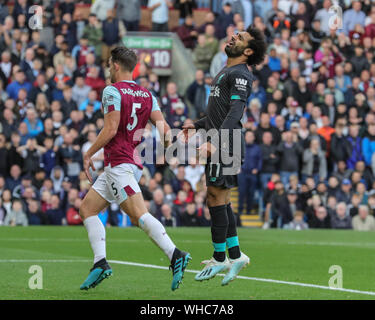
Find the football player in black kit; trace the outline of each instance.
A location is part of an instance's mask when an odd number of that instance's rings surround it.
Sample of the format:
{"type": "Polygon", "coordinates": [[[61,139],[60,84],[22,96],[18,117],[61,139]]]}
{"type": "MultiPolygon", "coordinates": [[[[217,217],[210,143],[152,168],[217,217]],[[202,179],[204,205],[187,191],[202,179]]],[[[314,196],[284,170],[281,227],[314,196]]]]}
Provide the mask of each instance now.
{"type": "Polygon", "coordinates": [[[213,258],[203,261],[205,267],[194,279],[199,281],[211,279],[218,273],[222,271],[227,271],[221,285],[226,285],[235,278],[243,267],[250,263],[250,258],[240,251],[239,242],[237,234],[235,217],[231,208],[230,199],[230,189],[238,185],[237,178],[244,156],[244,139],[241,131],[242,127],[241,120],[247,100],[251,92],[252,82],[255,78],[249,70],[250,67],[261,63],[264,59],[267,46],[262,32],[255,28],[250,27],[245,31],[235,34],[227,44],[225,50],[228,57],[227,64],[215,78],[212,84],[205,117],[192,124],[184,126],[183,134],[185,141],[199,129],[204,129],[208,134],[208,140],[198,148],[200,156],[206,155],[207,161],[205,170],[207,189],[207,203],[211,217],[211,232],[214,249],[213,258]],[[225,156],[233,161],[230,165],[224,160],[225,156]],[[229,259],[225,255],[228,248],[229,259]],[[212,136],[209,132],[217,132],[212,136]]]}

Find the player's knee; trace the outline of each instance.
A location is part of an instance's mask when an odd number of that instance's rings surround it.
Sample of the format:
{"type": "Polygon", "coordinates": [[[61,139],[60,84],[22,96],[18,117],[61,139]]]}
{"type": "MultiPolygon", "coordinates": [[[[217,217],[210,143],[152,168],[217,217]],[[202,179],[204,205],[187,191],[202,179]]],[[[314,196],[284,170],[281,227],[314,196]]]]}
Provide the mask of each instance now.
{"type": "Polygon", "coordinates": [[[208,206],[215,206],[220,205],[223,201],[222,197],[221,197],[215,192],[208,190],[207,191],[207,202],[208,206]]]}

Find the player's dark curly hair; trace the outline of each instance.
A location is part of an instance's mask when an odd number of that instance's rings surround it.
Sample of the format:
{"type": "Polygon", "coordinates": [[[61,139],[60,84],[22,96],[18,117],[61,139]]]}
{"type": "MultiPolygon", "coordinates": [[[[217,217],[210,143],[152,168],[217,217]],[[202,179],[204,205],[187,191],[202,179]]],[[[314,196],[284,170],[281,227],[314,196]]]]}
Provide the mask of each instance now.
{"type": "Polygon", "coordinates": [[[127,71],[132,72],[134,69],[137,63],[137,57],[136,53],[132,50],[124,46],[118,46],[111,51],[111,54],[112,62],[120,64],[123,69],[127,71]]]}
{"type": "Polygon", "coordinates": [[[247,32],[255,39],[250,40],[248,44],[248,48],[250,48],[253,50],[253,54],[248,57],[247,64],[250,66],[257,65],[263,62],[266,53],[267,47],[267,45],[263,34],[259,29],[250,26],[246,31],[247,32]]]}

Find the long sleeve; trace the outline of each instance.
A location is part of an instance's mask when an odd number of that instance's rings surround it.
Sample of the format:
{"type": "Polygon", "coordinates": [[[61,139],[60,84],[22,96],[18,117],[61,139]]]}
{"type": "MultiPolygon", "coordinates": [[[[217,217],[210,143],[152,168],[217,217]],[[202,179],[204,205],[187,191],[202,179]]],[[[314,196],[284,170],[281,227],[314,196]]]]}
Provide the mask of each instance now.
{"type": "Polygon", "coordinates": [[[194,123],[195,129],[198,130],[202,128],[204,129],[205,128],[206,118],[207,117],[204,117],[194,123]]]}

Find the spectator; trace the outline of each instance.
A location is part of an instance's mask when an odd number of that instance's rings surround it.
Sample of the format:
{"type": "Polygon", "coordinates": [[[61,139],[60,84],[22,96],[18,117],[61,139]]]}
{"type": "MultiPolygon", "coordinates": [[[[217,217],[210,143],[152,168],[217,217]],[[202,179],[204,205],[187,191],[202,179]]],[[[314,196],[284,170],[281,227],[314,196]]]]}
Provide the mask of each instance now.
{"type": "Polygon", "coordinates": [[[124,24],[127,31],[139,31],[139,23],[141,16],[141,6],[140,1],[136,0],[130,0],[123,2],[124,1],[119,2],[117,10],[117,17],[121,20],[122,20],[124,24]]]}
{"type": "Polygon", "coordinates": [[[152,13],[152,31],[157,32],[168,32],[168,25],[169,13],[168,11],[172,4],[169,0],[149,0],[148,3],[148,7],[152,13]]]}
{"type": "MultiPolygon", "coordinates": [[[[87,86],[89,86],[91,89],[96,91],[97,95],[97,96],[101,96],[102,92],[106,85],[104,80],[103,79],[99,77],[100,70],[96,67],[92,67],[90,68],[89,68],[85,82],[87,86]]],[[[95,106],[96,110],[95,111],[99,110],[98,109],[97,105],[95,106]]],[[[85,104],[84,103],[79,106],[82,108],[81,106],[85,104]]],[[[96,100],[97,99],[93,100],[96,101],[96,100]]]]}
{"type": "Polygon", "coordinates": [[[79,68],[85,65],[87,55],[91,53],[95,55],[95,49],[93,46],[89,46],[89,41],[85,34],[79,40],[79,44],[78,44],[73,48],[72,53],[71,52],[73,58],[75,58],[77,67],[79,68]]]}
{"type": "Polygon", "coordinates": [[[244,26],[246,30],[253,22],[253,5],[252,1],[248,0],[234,0],[232,3],[232,10],[233,14],[239,13],[241,17],[244,22],[244,26]]]}
{"type": "Polygon", "coordinates": [[[334,229],[352,229],[351,216],[347,214],[347,208],[346,203],[342,202],[341,202],[337,204],[336,213],[336,214],[331,217],[331,222],[333,230],[334,229]]]}
{"type": "Polygon", "coordinates": [[[15,164],[11,166],[10,171],[10,175],[7,179],[6,177],[6,187],[12,192],[14,188],[20,184],[21,182],[21,167],[16,164],[15,164]]]}
{"type": "Polygon", "coordinates": [[[375,38],[375,12],[373,12],[370,17],[371,21],[370,22],[365,28],[365,36],[370,38],[373,39],[375,38]]]}
{"type": "Polygon", "coordinates": [[[17,152],[20,153],[24,160],[24,167],[23,169],[25,173],[33,174],[39,166],[41,155],[47,151],[44,147],[38,145],[35,138],[30,138],[29,140],[28,138],[26,145],[21,146],[17,148],[17,152]]]}
{"type": "Polygon", "coordinates": [[[185,167],[185,178],[191,185],[193,190],[196,191],[196,186],[204,172],[204,167],[200,164],[198,164],[196,158],[192,157],[189,162],[189,165],[185,167]]]}
{"type": "MultiPolygon", "coordinates": [[[[93,112],[100,110],[101,106],[101,102],[97,100],[98,95],[97,91],[92,89],[92,90],[89,91],[87,97],[79,106],[79,110],[82,111],[86,111],[88,106],[90,105],[93,106],[93,112]]],[[[94,74],[93,74],[94,76],[96,75],[94,74]]]]}
{"type": "Polygon", "coordinates": [[[78,76],[75,81],[75,84],[72,89],[72,99],[76,102],[77,106],[81,106],[87,98],[89,93],[91,90],[91,88],[87,85],[85,83],[84,77],[80,76],[78,76]]]}
{"type": "Polygon", "coordinates": [[[324,181],[327,176],[327,164],[325,154],[320,147],[320,143],[318,139],[313,139],[310,143],[310,148],[303,151],[303,162],[302,171],[301,171],[304,176],[302,180],[305,181],[308,176],[313,177],[316,184],[320,181],[324,181]]]}
{"type": "Polygon", "coordinates": [[[161,208],[162,215],[161,220],[161,222],[164,226],[169,227],[175,227],[177,226],[177,222],[176,218],[172,215],[172,210],[169,204],[163,204],[161,208]]]}
{"type": "Polygon", "coordinates": [[[359,135],[359,129],[358,125],[354,124],[349,126],[349,134],[346,138],[349,144],[350,148],[349,157],[347,160],[347,165],[348,169],[354,169],[355,165],[360,161],[363,161],[364,159],[361,148],[362,146],[362,139],[359,135]]]}
{"type": "Polygon", "coordinates": [[[115,13],[112,5],[112,8],[108,9],[107,14],[107,18],[102,20],[102,26],[104,38],[103,39],[104,44],[102,50],[102,61],[108,61],[112,49],[114,49],[121,39],[125,34],[125,28],[122,21],[118,20],[115,16],[115,13]]]}
{"type": "Polygon", "coordinates": [[[221,39],[225,37],[225,33],[222,32],[222,30],[225,31],[229,26],[234,24],[234,15],[232,11],[232,6],[230,2],[224,2],[222,9],[222,12],[218,15],[217,20],[216,19],[218,25],[220,25],[220,32],[215,34],[217,35],[219,39],[221,39]]]}
{"type": "Polygon", "coordinates": [[[272,197],[271,206],[272,217],[273,225],[282,228],[286,224],[290,223],[294,219],[289,205],[289,201],[285,191],[283,183],[280,181],[275,182],[275,192],[272,197]]]}
{"type": "Polygon", "coordinates": [[[185,19],[183,24],[178,27],[177,32],[178,35],[183,43],[185,47],[185,48],[193,50],[195,46],[198,34],[193,24],[193,20],[192,16],[188,15],[185,19]]]}
{"type": "Polygon", "coordinates": [[[56,195],[52,195],[50,209],[46,210],[46,214],[48,221],[48,223],[52,225],[63,225],[63,223],[65,219],[65,214],[61,208],[60,205],[60,200],[58,196],[56,195]]]}
{"type": "Polygon", "coordinates": [[[344,179],[342,182],[340,191],[339,191],[337,196],[338,196],[337,200],[340,202],[344,202],[347,204],[349,203],[352,195],[352,185],[349,179],[344,179]]]}
{"type": "Polygon", "coordinates": [[[197,8],[197,4],[195,0],[176,0],[174,4],[174,8],[178,10],[179,10],[179,23],[180,25],[183,23],[187,16],[192,16],[193,12],[193,9],[197,8]]]}
{"type": "Polygon", "coordinates": [[[102,45],[103,32],[99,20],[98,20],[96,15],[91,13],[89,16],[88,23],[85,27],[83,31],[83,33],[88,40],[89,45],[94,47],[95,49],[95,57],[100,58],[102,53],[101,49],[102,45]]]}
{"type": "Polygon", "coordinates": [[[57,157],[61,158],[59,159],[61,165],[62,165],[67,176],[73,179],[77,179],[81,168],[81,157],[80,146],[73,144],[73,137],[71,133],[66,133],[64,136],[64,141],[63,145],[59,148],[57,157]]]}
{"type": "Polygon", "coordinates": [[[262,156],[262,166],[260,174],[260,179],[262,188],[265,189],[273,173],[277,173],[277,166],[279,162],[278,152],[277,154],[276,146],[272,144],[272,134],[269,132],[264,132],[262,139],[262,144],[260,145],[262,156]]]}
{"type": "Polygon", "coordinates": [[[15,75],[15,81],[12,82],[8,85],[6,90],[9,97],[15,100],[18,98],[18,94],[21,89],[25,89],[28,93],[31,89],[31,85],[30,83],[26,81],[26,79],[25,75],[23,71],[19,70],[15,75]]]}
{"type": "Polygon", "coordinates": [[[205,72],[209,71],[211,60],[214,57],[212,56],[213,50],[208,46],[207,41],[205,35],[199,33],[198,38],[197,45],[194,50],[193,53],[193,61],[197,69],[201,69],[205,72]]]}
{"type": "Polygon", "coordinates": [[[1,227],[4,223],[4,220],[7,213],[5,208],[4,208],[2,204],[2,200],[0,197],[0,225],[1,227]]]}
{"type": "Polygon", "coordinates": [[[160,221],[162,216],[162,213],[161,208],[164,202],[164,194],[162,190],[160,189],[158,189],[153,192],[153,199],[150,203],[150,213],[160,221]]]}
{"type": "MultiPolygon", "coordinates": [[[[203,209],[203,213],[199,220],[199,225],[202,227],[207,227],[211,226],[211,218],[208,207],[206,205],[203,209]]],[[[237,224],[238,226],[238,223],[237,224]]]]}
{"type": "Polygon", "coordinates": [[[298,175],[299,165],[299,161],[302,150],[300,146],[297,143],[293,142],[293,136],[291,132],[286,132],[283,136],[283,141],[278,145],[277,149],[280,159],[280,169],[281,179],[284,185],[287,184],[291,175],[298,175]]]}
{"type": "Polygon", "coordinates": [[[12,206],[12,210],[6,216],[4,220],[4,225],[7,226],[28,226],[28,221],[26,213],[23,210],[22,206],[22,202],[19,200],[14,200],[12,206]]]}
{"type": "Polygon", "coordinates": [[[371,161],[373,153],[374,155],[375,149],[375,124],[371,123],[368,127],[367,132],[365,136],[362,141],[362,151],[365,162],[367,166],[371,166],[371,161]]]}
{"type": "Polygon", "coordinates": [[[24,121],[26,123],[28,130],[29,134],[31,137],[35,137],[44,130],[43,124],[41,120],[37,118],[37,114],[35,110],[30,108],[26,112],[26,117],[24,121]]]}
{"type": "Polygon", "coordinates": [[[91,14],[95,14],[99,20],[103,22],[111,18],[112,10],[114,9],[116,0],[96,0],[93,4],[90,9],[91,14]]]}
{"type": "Polygon", "coordinates": [[[354,50],[355,55],[350,59],[350,62],[353,67],[353,71],[355,75],[359,77],[362,71],[369,68],[369,64],[366,58],[363,54],[363,47],[359,46],[356,46],[354,50]]]}
{"type": "Polygon", "coordinates": [[[331,135],[331,139],[330,146],[332,151],[331,152],[331,158],[333,162],[333,163],[337,163],[338,161],[342,161],[346,162],[349,158],[351,154],[350,146],[347,139],[343,135],[343,125],[339,124],[337,124],[335,128],[335,132],[331,135]]]}
{"type": "Polygon", "coordinates": [[[193,227],[199,226],[199,221],[197,217],[196,207],[195,203],[188,203],[186,207],[186,210],[182,213],[181,218],[181,224],[182,226],[193,227]]]}
{"type": "Polygon", "coordinates": [[[70,225],[82,225],[83,223],[81,218],[79,214],[79,209],[82,201],[80,198],[76,198],[74,202],[74,206],[70,207],[67,212],[66,214],[67,224],[70,225]]]}
{"type": "Polygon", "coordinates": [[[210,88],[205,82],[205,76],[203,70],[197,70],[195,74],[195,82],[191,83],[187,90],[186,95],[187,100],[192,104],[197,114],[197,117],[202,116],[205,110],[205,107],[207,104],[208,97],[210,92],[210,88]]]}
{"type": "Polygon", "coordinates": [[[363,28],[365,25],[365,20],[366,16],[364,12],[361,11],[362,5],[360,1],[353,1],[352,4],[352,9],[347,10],[344,12],[343,19],[343,28],[346,35],[348,35],[350,31],[354,30],[355,25],[360,24],[363,28]]]}
{"type": "Polygon", "coordinates": [[[245,200],[246,200],[246,214],[250,214],[253,204],[253,200],[254,194],[257,188],[258,182],[258,176],[260,171],[262,167],[262,151],[260,147],[255,143],[255,134],[251,131],[247,131],[245,135],[245,141],[246,145],[245,154],[245,159],[244,163],[241,168],[241,172],[238,177],[239,183],[239,193],[238,210],[238,214],[241,215],[242,214],[245,200]]]}
{"type": "Polygon", "coordinates": [[[28,224],[31,225],[39,225],[46,224],[46,219],[45,214],[40,211],[38,201],[34,200],[33,200],[28,203],[28,208],[27,212],[28,218],[28,224]]]}
{"type": "Polygon", "coordinates": [[[182,218],[184,211],[185,213],[187,203],[186,201],[187,197],[187,193],[183,190],[181,190],[177,192],[177,196],[174,202],[173,209],[174,212],[176,212],[177,221],[178,225],[181,225],[182,223],[182,218]]]}
{"type": "Polygon", "coordinates": [[[265,131],[266,132],[270,132],[272,135],[272,143],[275,145],[279,145],[279,144],[281,140],[281,136],[280,131],[276,128],[270,125],[270,118],[269,114],[265,112],[261,114],[260,119],[259,125],[255,131],[256,141],[259,145],[262,141],[262,137],[265,131]]]}
{"type": "Polygon", "coordinates": [[[53,138],[47,136],[44,140],[44,151],[45,151],[42,155],[40,166],[41,167],[43,168],[47,176],[50,176],[52,169],[55,167],[56,163],[56,154],[53,148],[53,138]]]}
{"type": "Polygon", "coordinates": [[[326,208],[324,206],[320,206],[317,210],[315,215],[314,215],[310,224],[309,225],[310,228],[314,228],[327,229],[331,228],[331,224],[330,217],[328,216],[326,208]]]}
{"type": "Polygon", "coordinates": [[[8,165],[7,161],[8,155],[8,151],[5,145],[6,141],[6,137],[2,134],[0,134],[0,177],[6,176],[7,175],[8,165]]]}
{"type": "Polygon", "coordinates": [[[353,228],[354,230],[363,231],[374,231],[375,229],[375,221],[374,217],[368,214],[369,209],[367,205],[359,205],[358,215],[354,216],[352,220],[353,228]]]}
{"type": "MultiPolygon", "coordinates": [[[[174,116],[176,109],[177,106],[180,106],[183,101],[182,97],[178,95],[177,87],[176,83],[172,82],[167,83],[166,94],[161,98],[162,110],[165,114],[168,122],[171,123],[172,117],[174,116]]],[[[183,103],[184,107],[184,114],[187,115],[187,108],[183,103]]]]}
{"type": "Polygon", "coordinates": [[[329,10],[332,4],[330,0],[324,0],[323,3],[323,8],[322,8],[316,12],[314,19],[314,20],[318,20],[320,21],[321,29],[325,34],[327,37],[329,34],[330,29],[329,26],[329,22],[332,15],[332,14],[329,10]]]}
{"type": "Polygon", "coordinates": [[[297,230],[304,230],[308,229],[308,225],[307,223],[303,221],[303,211],[297,210],[295,213],[293,221],[292,221],[288,224],[284,225],[284,229],[297,230]]]}

